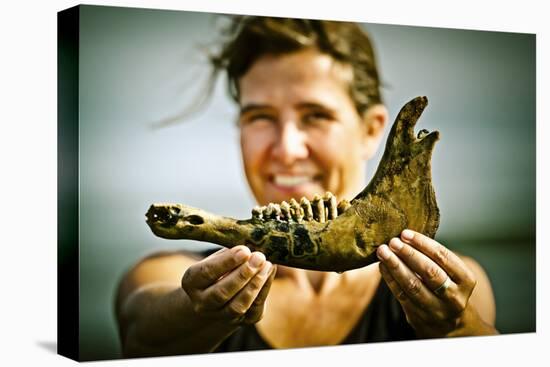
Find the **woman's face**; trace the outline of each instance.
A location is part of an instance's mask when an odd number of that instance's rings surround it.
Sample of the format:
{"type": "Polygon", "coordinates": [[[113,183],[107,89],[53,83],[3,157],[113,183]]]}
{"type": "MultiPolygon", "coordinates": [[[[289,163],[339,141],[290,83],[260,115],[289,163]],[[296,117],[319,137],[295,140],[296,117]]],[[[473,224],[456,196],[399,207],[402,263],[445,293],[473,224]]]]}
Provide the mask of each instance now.
{"type": "Polygon", "coordinates": [[[304,196],[310,199],[316,194],[324,194],[327,190],[336,195],[339,200],[343,198],[351,199],[363,189],[365,176],[365,161],[374,153],[381,137],[387,113],[381,104],[370,109],[363,118],[359,115],[349,94],[348,88],[351,77],[351,67],[336,62],[329,56],[314,50],[305,50],[280,56],[267,55],[260,58],[240,80],[240,138],[244,168],[251,189],[258,202],[262,205],[304,196]]]}

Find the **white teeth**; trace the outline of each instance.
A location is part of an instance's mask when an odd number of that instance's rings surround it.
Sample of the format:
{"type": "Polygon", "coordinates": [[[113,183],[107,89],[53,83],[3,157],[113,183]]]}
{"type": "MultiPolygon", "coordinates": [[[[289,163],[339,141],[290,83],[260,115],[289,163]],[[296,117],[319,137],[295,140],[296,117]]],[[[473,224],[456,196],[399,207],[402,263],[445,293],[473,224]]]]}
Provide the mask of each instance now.
{"type": "Polygon", "coordinates": [[[274,178],[274,182],[276,185],[290,187],[300,185],[311,181],[313,179],[309,176],[295,176],[279,175],[275,175],[274,178]]]}

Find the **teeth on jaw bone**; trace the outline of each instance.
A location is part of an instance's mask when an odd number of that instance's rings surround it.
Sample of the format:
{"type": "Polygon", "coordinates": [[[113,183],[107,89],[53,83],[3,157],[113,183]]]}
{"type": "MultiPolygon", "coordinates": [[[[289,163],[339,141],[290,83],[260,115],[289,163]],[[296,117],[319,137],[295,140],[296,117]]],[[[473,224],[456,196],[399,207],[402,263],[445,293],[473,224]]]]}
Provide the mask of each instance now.
{"type": "Polygon", "coordinates": [[[271,219],[272,211],[273,210],[272,205],[269,204],[264,206],[263,214],[264,220],[268,220],[271,219]]]}
{"type": "Polygon", "coordinates": [[[304,219],[307,221],[312,221],[313,219],[313,212],[311,206],[311,204],[307,198],[303,197],[302,198],[300,202],[301,207],[304,212],[304,219]]]}
{"type": "Polygon", "coordinates": [[[260,207],[259,206],[255,206],[252,210],[252,216],[253,218],[262,219],[262,211],[260,207]]]}
{"type": "Polygon", "coordinates": [[[291,219],[291,209],[289,204],[285,201],[283,201],[280,205],[282,217],[282,219],[287,221],[291,219]]]}
{"type": "Polygon", "coordinates": [[[274,207],[273,212],[274,213],[273,218],[277,220],[280,220],[282,214],[281,209],[279,204],[273,204],[274,207]]]}
{"type": "Polygon", "coordinates": [[[337,201],[335,196],[330,192],[326,192],[324,196],[325,206],[326,208],[327,220],[334,219],[338,216],[337,207],[337,201]]]}
{"type": "Polygon", "coordinates": [[[316,194],[313,198],[312,202],[312,206],[314,217],[314,219],[321,223],[325,223],[325,210],[324,203],[320,196],[316,194]]]}
{"type": "Polygon", "coordinates": [[[338,202],[336,196],[330,192],[326,192],[322,197],[315,195],[311,202],[306,197],[302,197],[299,202],[293,198],[288,202],[284,201],[279,204],[270,203],[266,206],[261,207],[257,206],[252,209],[252,217],[263,221],[275,219],[275,220],[292,221],[300,223],[304,221],[316,221],[323,223],[336,218],[348,209],[352,205],[346,199],[338,202]]]}
{"type": "Polygon", "coordinates": [[[340,215],[347,210],[351,206],[350,202],[344,199],[338,203],[337,210],[338,215],[340,215]]]}
{"type": "Polygon", "coordinates": [[[277,219],[277,205],[273,203],[269,203],[268,206],[268,211],[269,213],[268,218],[273,219],[277,219]]]}
{"type": "Polygon", "coordinates": [[[301,223],[303,219],[303,211],[300,206],[298,202],[293,198],[290,201],[291,211],[292,217],[296,222],[301,223]]]}

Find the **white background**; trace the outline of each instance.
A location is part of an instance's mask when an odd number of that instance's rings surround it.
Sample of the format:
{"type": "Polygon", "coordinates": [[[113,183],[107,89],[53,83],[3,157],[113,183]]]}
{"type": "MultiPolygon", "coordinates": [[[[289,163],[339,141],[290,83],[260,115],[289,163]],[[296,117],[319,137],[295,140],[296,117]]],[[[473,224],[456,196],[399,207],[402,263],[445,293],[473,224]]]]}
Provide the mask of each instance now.
{"type": "MultiPolygon", "coordinates": [[[[1,261],[0,266],[1,306],[0,319],[0,365],[67,365],[75,363],[55,354],[56,332],[56,194],[57,177],[56,134],[56,12],[79,3],[66,1],[12,3],[3,7],[0,14],[1,60],[0,68],[1,102],[0,158],[1,162],[0,196],[1,261]]],[[[202,365],[301,364],[332,365],[344,363],[371,365],[377,363],[425,365],[457,365],[489,363],[502,363],[506,365],[530,364],[539,365],[548,359],[543,346],[549,342],[547,317],[543,312],[549,308],[544,283],[548,274],[541,259],[549,258],[542,235],[549,220],[544,208],[548,198],[543,189],[548,186],[544,155],[546,151],[544,137],[548,135],[548,109],[543,103],[548,100],[548,46],[550,42],[545,22],[543,1],[515,1],[513,6],[501,1],[462,1],[453,3],[432,1],[378,1],[367,5],[366,1],[341,1],[311,5],[279,0],[273,3],[239,1],[223,2],[196,1],[94,1],[89,4],[273,15],[360,21],[378,23],[537,33],[537,311],[537,333],[496,337],[393,343],[286,351],[252,352],[105,362],[93,362],[102,365],[202,365]]]]}

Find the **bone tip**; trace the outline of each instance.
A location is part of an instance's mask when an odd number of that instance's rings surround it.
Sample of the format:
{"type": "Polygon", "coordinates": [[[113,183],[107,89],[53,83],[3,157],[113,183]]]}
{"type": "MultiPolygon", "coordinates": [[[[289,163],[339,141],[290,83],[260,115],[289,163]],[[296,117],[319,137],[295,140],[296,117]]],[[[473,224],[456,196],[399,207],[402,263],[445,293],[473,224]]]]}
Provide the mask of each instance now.
{"type": "Polygon", "coordinates": [[[422,109],[426,108],[426,107],[428,104],[428,97],[424,96],[420,97],[420,106],[418,106],[422,109]]]}
{"type": "Polygon", "coordinates": [[[420,96],[419,99],[418,104],[421,109],[423,109],[427,106],[428,102],[428,100],[426,96],[420,96]]]}

